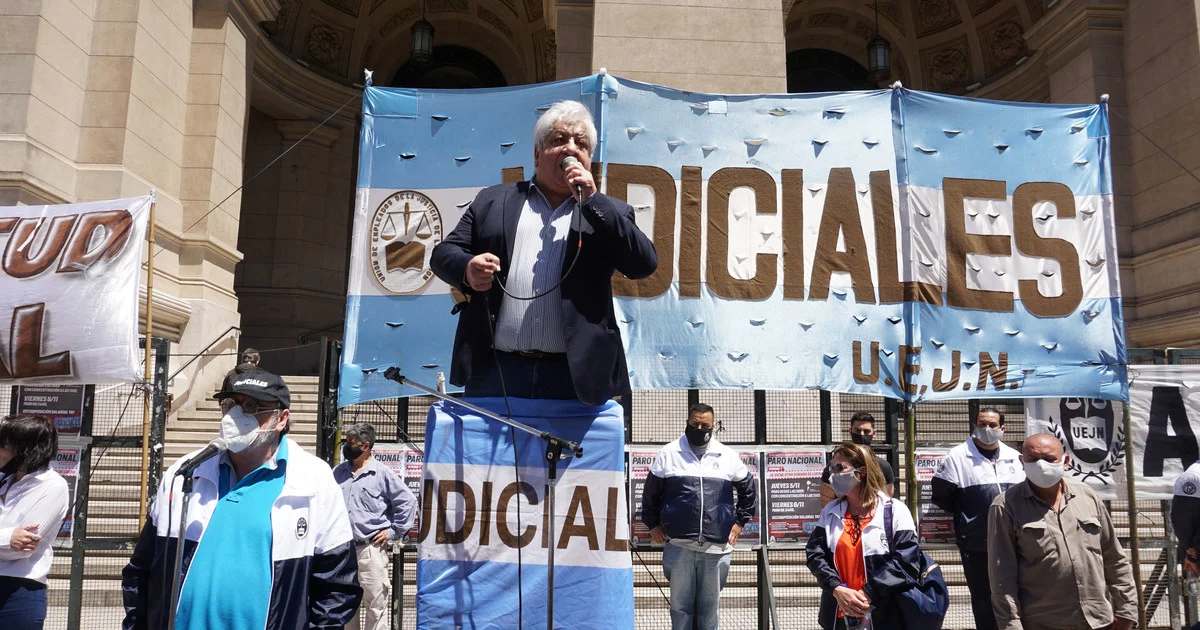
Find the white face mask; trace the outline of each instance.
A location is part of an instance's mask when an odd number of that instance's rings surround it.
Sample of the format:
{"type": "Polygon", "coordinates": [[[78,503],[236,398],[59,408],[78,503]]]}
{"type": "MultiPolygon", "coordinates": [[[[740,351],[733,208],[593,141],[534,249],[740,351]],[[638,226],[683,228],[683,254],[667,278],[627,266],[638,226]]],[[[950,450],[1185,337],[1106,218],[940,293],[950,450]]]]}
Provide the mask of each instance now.
{"type": "Polygon", "coordinates": [[[274,432],[273,423],[261,429],[255,416],[245,413],[240,406],[236,406],[223,416],[220,428],[220,437],[226,441],[230,452],[239,453],[254,445],[261,435],[274,432]]]}
{"type": "Polygon", "coordinates": [[[1031,462],[1024,462],[1023,466],[1028,479],[1032,484],[1041,488],[1051,488],[1058,484],[1063,477],[1065,472],[1063,462],[1053,463],[1041,459],[1031,462]]]}
{"type": "Polygon", "coordinates": [[[859,483],[859,481],[854,470],[844,472],[832,473],[830,477],[830,483],[837,497],[843,497],[850,493],[859,483]]]}
{"type": "Polygon", "coordinates": [[[990,446],[998,444],[1001,440],[1003,435],[1003,430],[999,428],[987,427],[976,427],[972,433],[973,437],[983,444],[990,446]]]}

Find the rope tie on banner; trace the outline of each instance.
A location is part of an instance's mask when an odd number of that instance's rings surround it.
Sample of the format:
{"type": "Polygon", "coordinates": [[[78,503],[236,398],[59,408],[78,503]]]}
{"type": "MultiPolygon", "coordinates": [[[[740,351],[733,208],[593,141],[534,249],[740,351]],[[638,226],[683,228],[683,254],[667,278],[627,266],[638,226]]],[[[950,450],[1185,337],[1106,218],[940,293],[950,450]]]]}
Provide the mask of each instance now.
{"type": "MultiPolygon", "coordinates": [[[[244,189],[244,187],[261,175],[281,159],[306,140],[319,129],[326,125],[346,107],[360,97],[362,93],[356,92],[327,117],[294,143],[274,158],[250,177],[243,181],[238,187],[182,231],[185,234],[214,212],[234,196],[244,189]]],[[[166,247],[160,247],[152,256],[153,258],[164,251],[166,247]]],[[[143,267],[147,266],[144,262],[143,267]]]]}
{"type": "Polygon", "coordinates": [[[1145,139],[1154,147],[1183,170],[1187,174],[1200,184],[1200,176],[1197,176],[1195,172],[1187,168],[1184,164],[1169,153],[1127,118],[1118,111],[1109,108],[1109,111],[1125,121],[1128,126],[1145,139]]]}

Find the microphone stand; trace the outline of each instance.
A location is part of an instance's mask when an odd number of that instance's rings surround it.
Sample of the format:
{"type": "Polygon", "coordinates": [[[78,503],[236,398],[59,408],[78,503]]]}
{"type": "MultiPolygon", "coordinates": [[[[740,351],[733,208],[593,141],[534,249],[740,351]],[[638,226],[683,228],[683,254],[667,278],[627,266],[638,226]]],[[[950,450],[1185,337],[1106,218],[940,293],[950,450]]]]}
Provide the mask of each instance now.
{"type": "Polygon", "coordinates": [[[571,441],[495,413],[460,399],[450,397],[439,391],[417,383],[402,375],[400,369],[394,366],[385,369],[383,377],[411,387],[446,402],[458,405],[482,417],[499,422],[512,428],[535,436],[545,441],[546,445],[544,457],[548,467],[546,494],[546,506],[549,516],[548,520],[549,547],[548,552],[547,629],[554,630],[554,575],[556,540],[554,518],[555,493],[559,460],[569,456],[582,457],[584,448],[576,442],[571,441]]]}
{"type": "MultiPolygon", "coordinates": [[[[182,572],[182,566],[183,550],[185,542],[185,529],[189,503],[193,487],[193,470],[179,476],[183,476],[182,489],[182,506],[178,524],[178,539],[172,575],[168,630],[174,630],[183,579],[182,572]]],[[[168,522],[168,540],[170,525],[168,522]]]]}

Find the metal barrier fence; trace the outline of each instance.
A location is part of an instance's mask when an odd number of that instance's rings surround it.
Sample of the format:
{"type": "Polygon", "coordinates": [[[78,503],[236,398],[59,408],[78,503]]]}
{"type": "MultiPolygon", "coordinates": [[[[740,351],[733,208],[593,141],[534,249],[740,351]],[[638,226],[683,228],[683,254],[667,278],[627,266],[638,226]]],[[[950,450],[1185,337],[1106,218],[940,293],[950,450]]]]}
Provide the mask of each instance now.
{"type": "MultiPolygon", "coordinates": [[[[91,414],[91,446],[81,458],[75,549],[57,551],[50,578],[48,628],[110,628],[119,626],[122,615],[119,575],[136,539],[141,467],[141,413],[144,391],[139,385],[94,390],[91,414]]],[[[626,398],[626,442],[632,444],[661,444],[679,437],[691,402],[705,402],[717,408],[718,439],[732,445],[826,445],[846,439],[850,415],[857,411],[871,412],[884,439],[881,450],[892,462],[896,472],[898,497],[908,497],[906,447],[899,404],[877,397],[810,391],[639,391],[626,398]]],[[[721,607],[722,628],[772,628],[768,605],[773,595],[779,628],[815,628],[819,591],[806,566],[803,548],[774,547],[736,552],[721,607]]],[[[1196,622],[1194,596],[1184,605],[1178,567],[1168,562],[1168,502],[1137,502],[1139,565],[1148,628],[1170,628],[1172,605],[1179,621],[1196,622]]],[[[408,442],[418,449],[423,445],[428,396],[359,404],[337,411],[324,403],[318,449],[327,458],[335,453],[338,422],[370,422],[376,426],[379,442],[408,442]]],[[[930,403],[916,407],[916,446],[949,446],[966,440],[974,411],[984,404],[998,407],[1006,414],[1008,443],[1017,448],[1025,432],[1023,400],[983,400],[930,403]]],[[[637,628],[669,628],[668,586],[661,572],[661,549],[636,549],[633,555],[637,628]]],[[[415,546],[397,549],[393,568],[395,628],[415,628],[415,546]]],[[[957,551],[952,546],[926,548],[945,569],[952,603],[945,628],[974,628],[957,551]]],[[[155,340],[157,394],[152,444],[160,444],[165,418],[166,341],[155,340]]],[[[1131,352],[1131,361],[1200,363],[1200,352],[1131,352]]],[[[1130,549],[1128,504],[1113,501],[1110,508],[1123,544],[1130,549]]],[[[322,378],[322,392],[336,394],[336,376],[322,378]]],[[[6,408],[12,392],[0,387],[0,408],[6,408]]],[[[151,473],[162,474],[160,460],[151,462],[151,473]]]]}
{"type": "MultiPolygon", "coordinates": [[[[140,529],[138,518],[143,467],[142,462],[143,408],[146,392],[142,384],[105,387],[87,386],[80,429],[79,467],[73,508],[69,513],[74,515],[70,545],[57,544],[48,582],[48,612],[45,628],[75,630],[80,629],[119,628],[124,615],[120,579],[121,568],[127,563],[140,529]]],[[[156,394],[152,400],[151,444],[161,444],[165,425],[166,383],[169,342],[155,338],[151,369],[156,394]]],[[[151,451],[148,486],[156,489],[162,468],[161,448],[151,451]]],[[[15,404],[15,388],[0,388],[0,409],[11,410],[15,404]]],[[[64,435],[60,440],[60,450],[72,442],[64,435]]]]}
{"type": "MultiPolygon", "coordinates": [[[[908,497],[906,447],[900,404],[878,397],[811,391],[636,391],[626,400],[627,444],[663,444],[681,436],[689,404],[699,401],[715,407],[718,439],[730,445],[826,445],[847,439],[850,415],[863,410],[875,416],[877,430],[885,440],[880,449],[892,462],[896,473],[898,498],[908,497]]],[[[773,593],[779,628],[815,628],[820,591],[805,564],[804,549],[771,546],[767,549],[736,551],[721,605],[721,628],[772,628],[768,603],[773,593]]],[[[1006,415],[1006,443],[1019,449],[1025,434],[1024,400],[980,400],[927,403],[916,407],[916,447],[949,447],[963,442],[969,434],[972,419],[980,406],[995,406],[1006,415]]],[[[1167,502],[1137,502],[1141,526],[1137,541],[1142,551],[1140,570],[1149,628],[1172,628],[1168,593],[1172,574],[1178,583],[1179,568],[1169,569],[1165,563],[1167,502]]],[[[371,422],[380,442],[407,442],[418,449],[423,445],[426,416],[432,397],[413,397],[353,405],[341,410],[341,423],[371,422]]],[[[633,558],[637,628],[670,629],[668,587],[661,570],[661,548],[635,548],[633,558]]],[[[965,630],[975,627],[958,550],[952,545],[924,545],[942,567],[949,587],[951,605],[944,628],[965,630]]],[[[394,557],[401,568],[393,593],[393,610],[400,615],[393,628],[415,628],[415,547],[409,544],[394,557]]],[[[1110,508],[1123,545],[1130,547],[1128,508],[1126,502],[1112,502],[1110,508]]]]}

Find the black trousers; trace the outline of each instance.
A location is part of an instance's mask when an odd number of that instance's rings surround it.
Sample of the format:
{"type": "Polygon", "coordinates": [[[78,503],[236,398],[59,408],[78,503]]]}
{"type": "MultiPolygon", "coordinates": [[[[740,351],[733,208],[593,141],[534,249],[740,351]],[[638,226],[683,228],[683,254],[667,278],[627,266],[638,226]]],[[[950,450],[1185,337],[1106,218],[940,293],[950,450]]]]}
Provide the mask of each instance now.
{"type": "Polygon", "coordinates": [[[988,571],[988,552],[969,552],[960,548],[960,554],[967,583],[970,594],[973,614],[977,630],[998,630],[991,598],[990,581],[988,571]]]}

